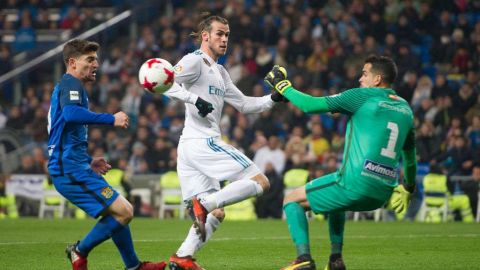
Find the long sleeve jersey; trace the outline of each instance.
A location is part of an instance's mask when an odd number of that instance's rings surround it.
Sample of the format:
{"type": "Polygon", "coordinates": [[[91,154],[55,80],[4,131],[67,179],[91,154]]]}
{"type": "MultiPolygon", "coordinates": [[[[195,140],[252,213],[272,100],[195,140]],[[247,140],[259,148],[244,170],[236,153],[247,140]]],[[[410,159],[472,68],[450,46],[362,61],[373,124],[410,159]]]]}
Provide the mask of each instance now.
{"type": "Polygon", "coordinates": [[[324,97],[315,97],[301,93],[290,86],[283,94],[295,105],[305,112],[337,112],[346,114],[350,117],[348,122],[345,136],[346,140],[342,164],[338,171],[339,179],[339,184],[346,188],[371,197],[382,199],[384,195],[390,193],[393,187],[398,186],[399,174],[398,168],[400,158],[403,154],[405,178],[407,184],[415,183],[416,170],[415,133],[412,111],[407,102],[396,94],[394,90],[385,88],[358,88],[348,90],[340,94],[324,97]]]}
{"type": "Polygon", "coordinates": [[[71,173],[80,170],[85,170],[89,168],[92,159],[88,154],[88,124],[100,124],[113,125],[115,120],[113,115],[105,113],[97,113],[91,112],[88,108],[88,96],[80,80],[69,74],[65,74],[55,86],[51,98],[51,103],[48,115],[48,131],[49,135],[48,144],[49,159],[48,164],[48,170],[51,175],[62,175],[66,173],[71,173]]]}
{"type": "Polygon", "coordinates": [[[188,54],[181,59],[178,64],[174,66],[175,78],[175,82],[171,89],[164,93],[167,96],[185,102],[186,109],[185,126],[182,133],[182,138],[186,139],[191,138],[202,138],[217,137],[221,135],[220,124],[219,126],[222,110],[225,102],[231,105],[241,113],[258,113],[270,109],[274,104],[269,95],[261,97],[253,97],[245,96],[233,83],[226,69],[200,50],[196,50],[195,52],[188,54]],[[197,109],[194,104],[199,97],[213,104],[214,111],[205,117],[200,116],[197,109]]]}

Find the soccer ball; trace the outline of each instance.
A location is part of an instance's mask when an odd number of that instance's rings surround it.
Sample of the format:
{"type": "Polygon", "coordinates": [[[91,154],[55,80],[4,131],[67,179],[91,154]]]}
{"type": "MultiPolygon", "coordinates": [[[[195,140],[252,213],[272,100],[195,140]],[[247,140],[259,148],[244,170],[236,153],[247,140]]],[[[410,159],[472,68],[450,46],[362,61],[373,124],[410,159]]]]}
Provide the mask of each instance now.
{"type": "Polygon", "coordinates": [[[159,58],[153,58],[144,62],[139,71],[139,81],[143,88],[147,91],[154,94],[161,94],[168,90],[173,84],[174,80],[174,73],[172,65],[166,60],[159,58]]]}

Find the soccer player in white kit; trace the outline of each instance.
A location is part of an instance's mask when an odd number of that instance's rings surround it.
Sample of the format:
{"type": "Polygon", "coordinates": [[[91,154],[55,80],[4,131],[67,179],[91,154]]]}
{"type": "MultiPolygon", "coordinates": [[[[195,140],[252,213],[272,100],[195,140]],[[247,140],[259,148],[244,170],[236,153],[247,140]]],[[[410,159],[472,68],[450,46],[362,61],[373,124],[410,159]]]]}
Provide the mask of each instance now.
{"type": "Polygon", "coordinates": [[[274,94],[261,97],[249,97],[244,95],[233,83],[226,69],[221,65],[217,63],[218,58],[226,53],[228,40],[230,32],[228,22],[225,18],[212,15],[202,20],[198,26],[197,31],[191,34],[201,43],[200,49],[183,57],[174,68],[175,74],[175,84],[164,95],[185,102],[186,110],[185,126],[182,133],[178,147],[178,161],[177,169],[181,185],[183,199],[191,202],[190,213],[195,223],[190,229],[188,235],[176,253],[170,258],[169,269],[203,269],[194,261],[193,256],[213,234],[225,217],[223,207],[243,200],[250,197],[262,195],[269,187],[269,180],[250,159],[237,149],[221,140],[221,132],[219,124],[223,107],[225,101],[243,113],[259,113],[269,109],[277,102],[286,101],[281,95],[274,94]],[[222,189],[219,183],[223,180],[229,180],[233,182],[222,189]]]}

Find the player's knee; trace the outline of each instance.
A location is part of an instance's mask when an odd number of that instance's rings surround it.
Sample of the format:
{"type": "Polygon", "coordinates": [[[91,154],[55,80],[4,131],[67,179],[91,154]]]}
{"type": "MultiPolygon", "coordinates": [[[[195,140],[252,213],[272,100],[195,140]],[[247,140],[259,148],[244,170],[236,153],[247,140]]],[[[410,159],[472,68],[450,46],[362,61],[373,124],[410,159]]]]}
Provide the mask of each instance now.
{"type": "Polygon", "coordinates": [[[283,204],[285,205],[291,202],[295,202],[300,203],[306,202],[305,192],[303,188],[298,188],[291,192],[286,195],[285,195],[283,204]]]}
{"type": "Polygon", "coordinates": [[[128,202],[123,205],[119,215],[117,215],[119,222],[125,225],[129,223],[130,223],[134,216],[134,213],[133,206],[129,203],[128,202]]]}
{"type": "Polygon", "coordinates": [[[224,220],[225,216],[225,212],[223,208],[219,208],[214,210],[210,213],[214,216],[221,222],[224,220]]]}
{"type": "Polygon", "coordinates": [[[283,202],[283,204],[284,206],[289,203],[293,201],[292,199],[293,197],[291,193],[290,193],[286,195],[285,196],[283,202]]]}

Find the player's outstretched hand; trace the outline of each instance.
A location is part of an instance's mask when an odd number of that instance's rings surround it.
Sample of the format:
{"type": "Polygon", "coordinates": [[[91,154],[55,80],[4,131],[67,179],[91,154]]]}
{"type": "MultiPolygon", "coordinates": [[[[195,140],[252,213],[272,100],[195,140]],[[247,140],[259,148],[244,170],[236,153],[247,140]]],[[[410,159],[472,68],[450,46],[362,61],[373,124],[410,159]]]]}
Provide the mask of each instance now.
{"type": "Polygon", "coordinates": [[[95,157],[97,158],[93,158],[90,164],[91,169],[98,174],[99,174],[103,175],[107,173],[110,168],[111,170],[111,165],[102,157],[95,157]]]}
{"type": "Polygon", "coordinates": [[[272,100],[272,101],[276,102],[280,102],[287,103],[290,101],[288,99],[278,92],[276,90],[272,89],[271,96],[270,96],[272,100]]]}
{"type": "Polygon", "coordinates": [[[287,79],[287,72],[285,68],[281,66],[277,65],[274,65],[271,71],[267,73],[267,74],[264,79],[267,84],[274,88],[277,83],[279,82],[287,79]]]}
{"type": "Polygon", "coordinates": [[[114,126],[120,127],[125,129],[128,128],[129,124],[129,119],[127,115],[123,112],[121,111],[114,114],[115,121],[114,122],[114,126]]]}
{"type": "Polygon", "coordinates": [[[198,113],[201,117],[205,117],[214,110],[213,106],[210,102],[206,101],[199,97],[195,103],[196,108],[198,109],[198,113]]]}
{"type": "MultiPolygon", "coordinates": [[[[285,68],[278,65],[275,65],[270,72],[266,75],[264,79],[266,83],[270,85],[275,91],[283,95],[283,91],[289,86],[291,86],[291,84],[289,80],[287,80],[287,72],[285,68]]],[[[272,101],[273,99],[275,97],[272,97],[272,101]]]]}
{"type": "Polygon", "coordinates": [[[392,195],[389,201],[388,206],[392,208],[396,213],[402,213],[406,211],[407,211],[412,195],[413,192],[415,188],[413,187],[409,187],[408,190],[403,186],[405,185],[398,185],[393,191],[392,195]]]}

